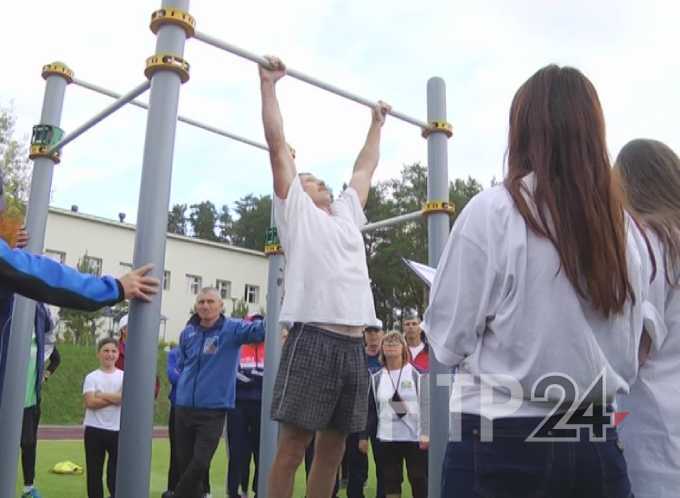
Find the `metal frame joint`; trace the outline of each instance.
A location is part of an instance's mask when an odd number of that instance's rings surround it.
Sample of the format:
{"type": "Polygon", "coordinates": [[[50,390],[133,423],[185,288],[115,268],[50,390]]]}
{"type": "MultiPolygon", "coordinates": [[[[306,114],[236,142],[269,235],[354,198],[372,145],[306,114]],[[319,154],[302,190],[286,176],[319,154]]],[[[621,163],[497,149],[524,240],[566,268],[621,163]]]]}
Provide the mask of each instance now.
{"type": "Polygon", "coordinates": [[[179,75],[181,83],[186,83],[190,77],[190,64],[182,57],[176,54],[168,53],[158,53],[146,59],[146,67],[144,73],[146,77],[150,80],[155,73],[160,70],[168,70],[174,72],[179,75]]]}
{"type": "Polygon", "coordinates": [[[283,254],[283,250],[279,240],[277,228],[275,227],[271,227],[266,230],[265,237],[265,244],[264,251],[267,256],[283,254]]]}
{"type": "Polygon", "coordinates": [[[66,64],[62,62],[56,61],[43,66],[41,74],[42,78],[46,80],[50,76],[56,75],[64,78],[68,84],[73,83],[74,73],[66,64]]]}
{"type": "Polygon", "coordinates": [[[60,161],[60,155],[59,151],[50,152],[54,146],[60,142],[64,135],[64,131],[60,127],[46,124],[38,124],[33,127],[29,157],[30,161],[39,158],[49,158],[57,165],[60,161]]]}
{"type": "Polygon", "coordinates": [[[195,18],[186,11],[180,9],[168,7],[154,11],[151,16],[150,27],[151,31],[156,35],[163,25],[170,24],[178,26],[184,30],[188,39],[195,35],[196,22],[195,18]]]}
{"type": "Polygon", "coordinates": [[[455,204],[449,201],[427,201],[423,206],[421,212],[422,216],[427,216],[431,214],[438,213],[443,213],[447,214],[451,216],[455,214],[455,204]]]}
{"type": "Polygon", "coordinates": [[[447,138],[451,138],[453,134],[453,125],[445,121],[434,121],[430,123],[430,128],[423,129],[422,134],[422,138],[427,138],[433,133],[441,133],[446,134],[447,138]]]}

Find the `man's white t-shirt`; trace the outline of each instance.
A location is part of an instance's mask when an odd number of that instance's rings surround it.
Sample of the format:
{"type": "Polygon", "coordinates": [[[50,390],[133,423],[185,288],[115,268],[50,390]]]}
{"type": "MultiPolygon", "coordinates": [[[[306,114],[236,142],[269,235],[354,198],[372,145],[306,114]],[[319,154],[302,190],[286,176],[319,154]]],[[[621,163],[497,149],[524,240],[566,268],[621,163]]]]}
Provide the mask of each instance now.
{"type": "Polygon", "coordinates": [[[285,200],[275,196],[274,214],[279,236],[286,258],[284,299],[279,320],[290,323],[296,322],[358,326],[381,326],[375,314],[373,297],[367,268],[364,241],[359,228],[367,222],[357,192],[349,186],[331,205],[332,214],[318,208],[303,189],[300,178],[296,175],[290,186],[285,200]]]}
{"type": "MultiPolygon", "coordinates": [[[[97,392],[116,393],[121,391],[123,386],[123,371],[117,369],[113,372],[107,373],[97,369],[86,376],[83,387],[83,394],[90,392],[97,392]]],[[[83,425],[113,431],[120,431],[120,417],[121,409],[120,405],[109,405],[99,409],[86,409],[83,425]]]]}
{"type": "MultiPolygon", "coordinates": [[[[635,305],[628,299],[621,313],[606,317],[577,293],[561,267],[559,255],[549,240],[534,233],[527,225],[504,186],[497,186],[484,191],[471,200],[457,219],[439,263],[430,294],[430,301],[422,327],[426,331],[434,356],[445,365],[458,366],[458,375],[454,380],[450,411],[483,415],[487,418],[508,417],[543,417],[559,405],[562,391],[558,388],[547,390],[547,401],[536,400],[541,393],[533,396],[533,389],[545,374],[557,374],[576,387],[576,399],[585,395],[599,376],[604,373],[605,403],[613,403],[616,393],[627,393],[638,372],[638,352],[646,310],[653,308],[648,301],[652,268],[644,238],[633,222],[627,218],[626,254],[629,280],[636,297],[635,305]]],[[[650,322],[648,329],[655,343],[665,334],[665,327],[650,322]]],[[[533,174],[524,179],[528,191],[533,191],[533,174]]]]}

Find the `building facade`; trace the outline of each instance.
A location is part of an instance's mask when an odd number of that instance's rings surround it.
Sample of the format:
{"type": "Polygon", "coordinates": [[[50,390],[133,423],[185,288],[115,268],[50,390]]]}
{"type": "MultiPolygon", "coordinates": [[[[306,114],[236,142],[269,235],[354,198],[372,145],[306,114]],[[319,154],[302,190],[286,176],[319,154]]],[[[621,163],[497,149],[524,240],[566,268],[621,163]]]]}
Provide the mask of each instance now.
{"type": "MultiPolygon", "coordinates": [[[[268,266],[266,256],[261,252],[174,234],[168,234],[166,249],[162,302],[162,319],[159,334],[161,340],[176,342],[183,327],[190,315],[198,292],[203,287],[217,287],[225,302],[225,312],[228,316],[240,300],[246,303],[250,312],[264,312],[266,305],[267,276],[268,266]]],[[[129,271],[132,267],[135,233],[135,225],[57,208],[49,208],[45,244],[45,255],[74,268],[84,257],[94,273],[118,277],[129,271]]],[[[103,332],[112,326],[103,320],[102,326],[103,332]]]]}

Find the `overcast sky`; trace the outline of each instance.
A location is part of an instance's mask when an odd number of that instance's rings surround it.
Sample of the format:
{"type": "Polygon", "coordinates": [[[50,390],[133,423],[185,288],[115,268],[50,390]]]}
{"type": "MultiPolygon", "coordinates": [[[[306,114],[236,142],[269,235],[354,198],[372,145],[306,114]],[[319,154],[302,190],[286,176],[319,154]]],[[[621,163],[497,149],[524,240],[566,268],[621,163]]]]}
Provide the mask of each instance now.
{"type": "MultiPolygon", "coordinates": [[[[288,65],[370,99],[389,101],[395,109],[425,121],[426,117],[425,85],[431,76],[443,76],[447,84],[449,120],[455,125],[455,135],[449,142],[450,178],[473,176],[487,187],[492,177],[502,178],[509,104],[518,86],[541,67],[551,62],[578,67],[592,80],[599,92],[607,120],[610,153],[614,156],[625,142],[636,137],[654,137],[679,150],[680,90],[680,28],[680,3],[674,1],[566,0],[413,1],[303,0],[235,2],[194,0],[190,9],[199,30],[259,54],[278,54],[288,65]]],[[[154,52],[155,38],[148,28],[150,13],[161,5],[159,1],[121,0],[117,2],[24,0],[7,4],[0,37],[4,48],[0,96],[0,104],[13,103],[18,119],[18,135],[29,137],[32,125],[39,120],[44,84],[39,72],[43,64],[56,60],[67,62],[78,78],[124,93],[143,81],[144,60],[154,52]]],[[[81,212],[112,218],[122,211],[133,221],[137,210],[146,112],[126,107],[67,147],[54,176],[53,206],[79,205],[81,212]]],[[[348,179],[355,156],[362,144],[370,117],[367,109],[289,78],[281,82],[279,92],[288,140],[298,151],[298,168],[321,176],[336,190],[348,179]]],[[[171,203],[193,203],[208,199],[217,205],[230,204],[247,193],[266,194],[272,189],[266,152],[180,124],[177,130],[171,203]]],[[[257,68],[252,64],[191,39],[184,54],[192,66],[190,81],[181,88],[180,113],[262,142],[257,68]]],[[[397,176],[402,164],[426,160],[426,145],[416,128],[392,119],[385,125],[379,179],[397,176]]],[[[68,132],[110,103],[109,99],[71,85],[67,90],[62,126],[68,132]]]]}

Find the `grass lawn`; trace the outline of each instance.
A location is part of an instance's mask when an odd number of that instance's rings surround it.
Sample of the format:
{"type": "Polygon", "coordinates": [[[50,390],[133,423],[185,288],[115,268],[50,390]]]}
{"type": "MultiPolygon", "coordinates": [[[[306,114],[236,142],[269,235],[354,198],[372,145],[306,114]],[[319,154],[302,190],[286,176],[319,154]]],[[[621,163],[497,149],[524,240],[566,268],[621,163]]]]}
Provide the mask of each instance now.
{"type": "MultiPolygon", "coordinates": [[[[86,498],[86,486],[85,475],[69,476],[50,474],[49,470],[58,462],[68,460],[83,466],[85,461],[82,441],[44,441],[39,441],[38,447],[36,471],[36,485],[44,498],[86,498]]],[[[168,458],[169,448],[167,439],[154,439],[150,483],[150,498],[159,498],[167,483],[168,458]]],[[[211,493],[213,498],[225,498],[226,455],[224,441],[222,441],[213,459],[211,470],[211,493]]],[[[294,498],[302,498],[304,494],[304,472],[302,465],[296,476],[294,498]]],[[[368,457],[370,464],[368,485],[366,489],[366,497],[375,497],[375,484],[372,458],[368,457]]],[[[17,475],[17,496],[20,496],[22,482],[20,469],[17,475]]],[[[410,496],[410,486],[404,485],[404,497],[410,496]]],[[[339,498],[346,497],[344,490],[338,493],[339,498]]]]}

